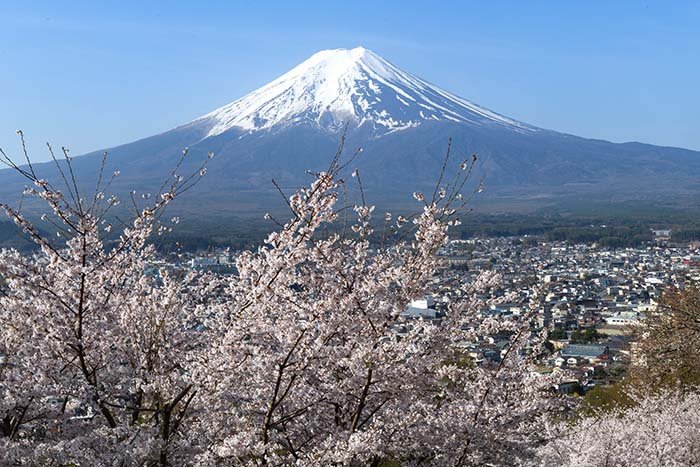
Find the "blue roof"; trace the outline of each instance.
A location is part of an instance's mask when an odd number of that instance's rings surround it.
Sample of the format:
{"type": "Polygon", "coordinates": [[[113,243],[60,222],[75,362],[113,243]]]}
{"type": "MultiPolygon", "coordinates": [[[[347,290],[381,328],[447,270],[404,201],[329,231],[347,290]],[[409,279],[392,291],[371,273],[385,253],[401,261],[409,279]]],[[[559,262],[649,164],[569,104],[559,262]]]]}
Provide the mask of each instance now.
{"type": "Polygon", "coordinates": [[[562,357],[597,357],[606,353],[608,349],[607,346],[601,345],[573,344],[569,344],[562,349],[561,354],[562,357]]]}

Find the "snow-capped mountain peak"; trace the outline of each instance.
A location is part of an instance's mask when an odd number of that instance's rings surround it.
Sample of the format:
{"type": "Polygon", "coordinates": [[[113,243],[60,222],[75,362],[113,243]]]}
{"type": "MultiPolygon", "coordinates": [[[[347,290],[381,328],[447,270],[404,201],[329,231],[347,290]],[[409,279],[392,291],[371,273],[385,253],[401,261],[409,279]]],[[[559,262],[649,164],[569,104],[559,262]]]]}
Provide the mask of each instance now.
{"type": "Polygon", "coordinates": [[[248,132],[253,132],[301,124],[311,125],[332,132],[337,132],[347,124],[370,129],[373,135],[380,135],[416,126],[427,121],[449,121],[480,125],[504,125],[518,131],[536,130],[535,128],[495,113],[430,84],[411,74],[403,71],[374,53],[362,47],[320,51],[288,72],[259,89],[198,119],[207,123],[210,128],[207,136],[214,136],[234,128],[248,132]]]}

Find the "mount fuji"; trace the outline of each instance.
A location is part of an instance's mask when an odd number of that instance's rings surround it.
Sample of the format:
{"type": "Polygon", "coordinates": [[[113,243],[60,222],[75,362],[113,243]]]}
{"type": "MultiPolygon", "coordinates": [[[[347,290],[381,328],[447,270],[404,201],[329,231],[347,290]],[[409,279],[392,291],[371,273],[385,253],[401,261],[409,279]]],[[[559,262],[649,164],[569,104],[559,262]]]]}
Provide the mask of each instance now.
{"type": "Polygon", "coordinates": [[[349,124],[365,129],[374,137],[416,127],[425,122],[436,121],[481,125],[497,125],[516,131],[537,131],[533,127],[497,114],[430,84],[398,68],[369,50],[359,47],[351,50],[343,49],[321,51],[279,78],[244,97],[216,110],[193,122],[205,124],[209,129],[207,137],[218,135],[233,129],[243,130],[248,133],[285,128],[295,125],[305,124],[335,134],[349,124]]]}
{"type": "MultiPolygon", "coordinates": [[[[670,200],[685,204],[697,202],[700,176],[700,152],[638,143],[617,143],[583,138],[536,127],[497,113],[440,88],[402,70],[371,51],[361,48],[320,51],[293,69],[255,91],[186,124],[154,136],[110,149],[107,169],[122,171],[114,190],[154,191],[173,166],[184,148],[189,146],[191,169],[209,152],[216,153],[204,181],[179,201],[181,210],[222,218],[251,215],[260,216],[264,211],[285,206],[271,182],[273,178],[287,191],[309,182],[307,171],[325,169],[344,134],[348,151],[361,146],[364,152],[352,163],[361,170],[367,196],[381,206],[411,204],[410,195],[414,190],[429,190],[437,178],[450,137],[456,162],[479,154],[478,177],[484,177],[486,189],[480,198],[483,206],[499,210],[545,209],[572,203],[641,203],[645,205],[668,205],[670,200]]],[[[88,187],[97,175],[102,151],[73,159],[77,175],[88,187]]],[[[21,192],[24,182],[8,171],[0,171],[0,200],[21,192]]],[[[50,177],[55,176],[51,165],[45,164],[35,168],[50,177]]]]}

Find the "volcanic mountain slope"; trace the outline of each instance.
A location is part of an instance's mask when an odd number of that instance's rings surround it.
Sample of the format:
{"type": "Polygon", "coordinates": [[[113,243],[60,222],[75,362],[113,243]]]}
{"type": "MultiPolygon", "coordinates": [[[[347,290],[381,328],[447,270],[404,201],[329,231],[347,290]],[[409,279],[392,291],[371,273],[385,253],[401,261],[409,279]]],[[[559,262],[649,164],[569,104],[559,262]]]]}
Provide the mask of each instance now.
{"type": "Polygon", "coordinates": [[[437,121],[499,126],[516,131],[536,131],[537,129],[492,112],[430,84],[398,68],[369,50],[360,47],[349,50],[328,50],[317,53],[294,69],[256,91],[195,121],[208,127],[207,137],[219,135],[233,129],[250,133],[266,130],[277,130],[300,124],[305,124],[335,134],[349,123],[357,127],[369,130],[368,134],[375,137],[398,131],[416,127],[426,122],[437,121]]]}
{"type": "MultiPolygon", "coordinates": [[[[109,150],[109,169],[122,171],[116,190],[156,191],[164,175],[168,174],[184,147],[190,147],[189,163],[182,171],[191,170],[209,152],[216,153],[204,182],[180,201],[183,209],[201,212],[204,205],[211,215],[259,213],[282,204],[270,180],[274,178],[288,191],[308,181],[307,171],[324,169],[345,133],[348,151],[360,146],[365,150],[352,164],[360,168],[367,193],[377,204],[389,206],[410,198],[411,191],[429,189],[437,178],[449,137],[453,139],[454,160],[458,161],[479,154],[479,176],[485,176],[486,189],[481,200],[507,206],[512,200],[520,209],[525,203],[541,206],[582,197],[586,199],[633,199],[653,203],[696,195],[700,170],[700,152],[635,143],[616,144],[541,129],[495,113],[405,72],[367,49],[357,48],[321,51],[277,79],[259,89],[192,122],[166,132],[109,150]]],[[[80,180],[90,183],[96,177],[102,151],[73,159],[80,180]]],[[[8,172],[0,172],[0,199],[7,199],[20,191],[24,183],[8,172]]],[[[36,169],[50,177],[55,175],[49,164],[36,169]]]]}

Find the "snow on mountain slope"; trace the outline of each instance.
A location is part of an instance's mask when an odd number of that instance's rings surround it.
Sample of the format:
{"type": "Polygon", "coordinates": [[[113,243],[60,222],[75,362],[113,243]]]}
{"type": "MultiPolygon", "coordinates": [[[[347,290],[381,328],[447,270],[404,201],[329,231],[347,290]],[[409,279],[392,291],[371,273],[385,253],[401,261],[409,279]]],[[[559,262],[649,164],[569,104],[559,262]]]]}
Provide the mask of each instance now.
{"type": "Polygon", "coordinates": [[[204,123],[210,127],[207,136],[214,136],[234,128],[249,132],[271,129],[299,124],[309,124],[333,133],[339,131],[347,124],[369,129],[376,136],[416,126],[427,121],[448,121],[479,125],[499,125],[521,132],[537,131],[536,128],[495,113],[430,84],[411,74],[401,70],[371,51],[360,47],[352,49],[325,50],[317,53],[284,75],[255,91],[198,119],[194,123],[204,123]]]}

